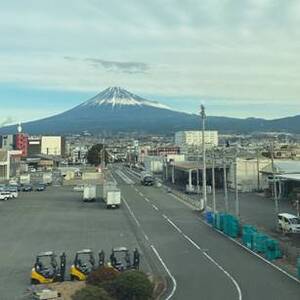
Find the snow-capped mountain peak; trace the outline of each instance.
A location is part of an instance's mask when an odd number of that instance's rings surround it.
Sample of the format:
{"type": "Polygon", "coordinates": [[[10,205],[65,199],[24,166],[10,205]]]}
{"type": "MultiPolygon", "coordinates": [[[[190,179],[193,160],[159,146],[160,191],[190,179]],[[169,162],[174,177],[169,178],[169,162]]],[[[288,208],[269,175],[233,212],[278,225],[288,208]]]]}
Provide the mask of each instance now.
{"type": "Polygon", "coordinates": [[[112,107],[129,106],[149,106],[164,109],[171,109],[165,105],[155,101],[150,101],[136,95],[126,90],[119,87],[109,87],[92,98],[84,103],[83,102],[83,106],[94,106],[111,105],[112,107]]]}

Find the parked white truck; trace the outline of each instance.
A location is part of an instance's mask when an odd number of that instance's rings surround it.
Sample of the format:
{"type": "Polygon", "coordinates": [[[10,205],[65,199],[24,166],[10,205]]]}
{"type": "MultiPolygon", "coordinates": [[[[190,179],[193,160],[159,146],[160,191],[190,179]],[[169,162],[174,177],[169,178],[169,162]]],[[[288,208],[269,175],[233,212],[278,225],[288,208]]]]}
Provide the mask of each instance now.
{"type": "Polygon", "coordinates": [[[87,184],[89,185],[85,185],[83,191],[83,201],[86,202],[91,202],[96,200],[97,193],[97,189],[96,185],[87,184]]]}
{"type": "Polygon", "coordinates": [[[121,204],[121,192],[119,188],[117,188],[116,184],[112,182],[108,182],[103,185],[103,199],[105,203],[107,208],[118,208],[121,204]]]}

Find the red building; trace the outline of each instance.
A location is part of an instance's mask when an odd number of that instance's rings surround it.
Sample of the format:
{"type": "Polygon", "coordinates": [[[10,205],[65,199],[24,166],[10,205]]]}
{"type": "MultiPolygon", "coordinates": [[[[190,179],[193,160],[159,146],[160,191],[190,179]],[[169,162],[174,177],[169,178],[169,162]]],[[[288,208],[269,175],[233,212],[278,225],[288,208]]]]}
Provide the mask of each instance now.
{"type": "Polygon", "coordinates": [[[22,133],[19,133],[15,135],[15,148],[22,151],[22,157],[27,157],[28,153],[28,136],[26,134],[22,133]]]}

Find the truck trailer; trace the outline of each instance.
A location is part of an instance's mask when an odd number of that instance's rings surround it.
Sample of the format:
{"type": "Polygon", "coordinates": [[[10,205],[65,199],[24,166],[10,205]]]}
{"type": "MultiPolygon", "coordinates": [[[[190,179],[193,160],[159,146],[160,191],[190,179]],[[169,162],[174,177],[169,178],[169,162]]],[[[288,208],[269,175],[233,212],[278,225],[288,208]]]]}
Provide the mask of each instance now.
{"type": "Polygon", "coordinates": [[[92,202],[96,200],[96,189],[97,189],[96,185],[94,185],[88,184],[90,185],[85,185],[83,191],[83,201],[86,202],[92,202]]]}
{"type": "Polygon", "coordinates": [[[116,183],[112,182],[108,182],[103,185],[103,199],[105,203],[107,208],[117,208],[120,206],[121,202],[121,192],[119,188],[117,188],[116,183]]]}

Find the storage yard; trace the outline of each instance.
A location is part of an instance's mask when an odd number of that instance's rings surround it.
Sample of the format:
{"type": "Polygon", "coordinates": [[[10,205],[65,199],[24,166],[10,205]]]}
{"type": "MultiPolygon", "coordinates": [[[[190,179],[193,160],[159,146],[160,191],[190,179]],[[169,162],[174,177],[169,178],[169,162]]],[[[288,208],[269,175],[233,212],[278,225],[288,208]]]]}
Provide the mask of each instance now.
{"type": "MultiPolygon", "coordinates": [[[[58,254],[65,250],[67,257],[67,271],[74,258],[76,251],[89,248],[97,252],[103,248],[108,260],[112,247],[124,246],[131,250],[139,246],[133,231],[132,226],[124,208],[108,210],[103,202],[98,200],[92,203],[83,203],[82,198],[82,193],[74,192],[72,187],[49,187],[42,193],[37,192],[19,193],[19,198],[0,202],[0,225],[2,229],[0,235],[1,242],[0,253],[0,264],[5,271],[1,272],[0,278],[1,284],[1,300],[26,299],[26,290],[30,284],[30,272],[36,256],[39,252],[52,250],[58,254]]],[[[140,264],[144,271],[149,271],[143,259],[140,264]]]]}

